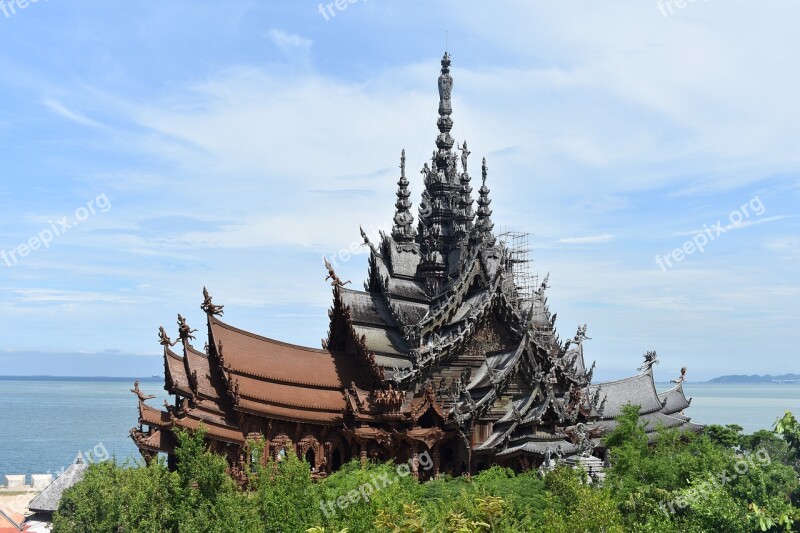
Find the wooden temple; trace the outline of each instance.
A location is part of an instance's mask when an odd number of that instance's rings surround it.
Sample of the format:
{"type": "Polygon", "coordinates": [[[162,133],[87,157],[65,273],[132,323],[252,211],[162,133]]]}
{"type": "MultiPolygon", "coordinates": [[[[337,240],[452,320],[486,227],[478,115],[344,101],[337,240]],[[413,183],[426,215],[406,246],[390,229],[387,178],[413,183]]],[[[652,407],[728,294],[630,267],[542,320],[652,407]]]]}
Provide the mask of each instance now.
{"type": "Polygon", "coordinates": [[[507,240],[494,233],[486,160],[480,167],[481,181],[475,208],[467,142],[453,150],[450,57],[444,54],[439,81],[438,137],[431,161],[423,166],[424,186],[415,225],[403,152],[391,235],[383,233],[375,244],[361,231],[370,250],[368,278],[362,291],[345,287],[326,260],[333,293],[329,332],[320,349],[293,345],[239,329],[220,320],[223,310],[204,289],[203,309],[207,322],[205,349],[193,347],[194,332],[178,314],[179,338],[173,343],[162,327],[159,336],[164,349],[165,389],[175,398],[162,409],[148,404],[150,398],[135,386],[139,402],[139,425],[130,434],[146,459],[164,451],[173,462],[174,428],[204,428],[210,447],[227,458],[232,474],[243,481],[250,465],[249,439],[264,439],[273,458],[290,449],[309,462],[315,475],[326,475],[351,459],[408,461],[427,451],[434,467],[417,475],[474,473],[495,463],[521,470],[538,466],[554,457],[603,453],[600,442],[626,404],[636,404],[649,433],[662,426],[697,429],[682,412],[690,405],[680,384],[659,394],[651,374],[656,352],[648,352],[637,376],[596,385],[584,361],[585,325],[568,341],[561,343],[547,301],[547,277],[533,290],[523,290],[519,282],[517,258],[507,240]]]}

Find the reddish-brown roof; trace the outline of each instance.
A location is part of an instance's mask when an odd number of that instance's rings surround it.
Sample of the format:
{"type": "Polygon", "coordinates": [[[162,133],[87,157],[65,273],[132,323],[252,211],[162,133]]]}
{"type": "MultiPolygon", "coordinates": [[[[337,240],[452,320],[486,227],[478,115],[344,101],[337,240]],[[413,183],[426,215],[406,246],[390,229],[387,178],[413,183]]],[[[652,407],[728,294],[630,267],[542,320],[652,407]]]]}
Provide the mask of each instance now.
{"type": "Polygon", "coordinates": [[[153,431],[149,435],[136,430],[132,430],[131,435],[133,439],[139,447],[150,451],[159,452],[172,452],[174,449],[174,438],[170,432],[158,429],[153,431]]]}
{"type": "Polygon", "coordinates": [[[27,530],[27,527],[21,526],[25,518],[24,516],[6,507],[0,506],[0,533],[16,533],[27,530]]]}
{"type": "Polygon", "coordinates": [[[185,396],[192,396],[191,387],[186,372],[184,358],[176,354],[165,345],[164,356],[166,364],[167,377],[167,382],[172,384],[173,392],[185,396]]]}
{"type": "Polygon", "coordinates": [[[199,396],[210,399],[216,400],[219,396],[214,378],[211,374],[211,364],[207,355],[195,349],[187,344],[184,351],[189,374],[193,374],[197,381],[197,392],[199,396]]]}
{"type": "Polygon", "coordinates": [[[274,405],[242,398],[236,408],[237,410],[288,421],[305,422],[334,425],[343,423],[343,414],[326,411],[312,411],[274,405]]]}
{"type": "Polygon", "coordinates": [[[238,392],[241,397],[273,405],[298,408],[303,410],[343,412],[346,407],[342,389],[321,389],[271,382],[261,379],[239,374],[231,374],[231,380],[238,385],[238,392]]]}
{"type": "Polygon", "coordinates": [[[222,342],[222,355],[225,367],[240,374],[244,374],[270,381],[320,388],[340,389],[355,379],[352,356],[334,353],[330,351],[299,346],[278,341],[240,330],[224,323],[213,316],[209,316],[212,339],[216,348],[222,342]]]}
{"type": "Polygon", "coordinates": [[[194,412],[190,411],[185,417],[175,419],[175,425],[193,430],[197,429],[202,425],[207,435],[215,438],[221,440],[234,443],[241,444],[245,443],[245,438],[240,430],[221,426],[198,417],[194,412]]]}
{"type": "Polygon", "coordinates": [[[171,423],[170,415],[166,412],[147,405],[144,401],[139,401],[140,420],[141,422],[148,425],[158,427],[168,427],[171,423]]]}

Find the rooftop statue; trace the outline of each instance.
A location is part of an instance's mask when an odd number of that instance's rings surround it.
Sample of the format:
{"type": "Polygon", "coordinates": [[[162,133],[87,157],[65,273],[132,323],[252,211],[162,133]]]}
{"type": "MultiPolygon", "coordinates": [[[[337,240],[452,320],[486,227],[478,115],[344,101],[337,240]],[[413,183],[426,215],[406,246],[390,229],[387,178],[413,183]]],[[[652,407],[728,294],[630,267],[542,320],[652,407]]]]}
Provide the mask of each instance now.
{"type": "Polygon", "coordinates": [[[468,163],[468,157],[471,153],[467,147],[467,141],[465,140],[461,149],[462,150],[461,157],[462,168],[464,173],[468,173],[467,165],[468,163]]]}

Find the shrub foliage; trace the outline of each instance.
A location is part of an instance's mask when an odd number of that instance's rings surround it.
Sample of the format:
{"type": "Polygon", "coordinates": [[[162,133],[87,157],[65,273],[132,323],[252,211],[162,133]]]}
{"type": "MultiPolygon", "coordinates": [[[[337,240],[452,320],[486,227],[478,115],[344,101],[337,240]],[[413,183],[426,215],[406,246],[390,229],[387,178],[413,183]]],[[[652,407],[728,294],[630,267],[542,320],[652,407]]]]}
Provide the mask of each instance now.
{"type": "MultiPolygon", "coordinates": [[[[743,436],[739,426],[710,426],[697,435],[662,429],[650,440],[639,422],[638,407],[628,406],[603,444],[610,449],[611,467],[602,486],[587,484],[585,475],[562,465],[544,476],[535,471],[521,473],[495,466],[472,477],[451,478],[446,475],[420,485],[400,465],[351,462],[323,481],[312,482],[309,465],[290,453],[278,460],[255,461],[249,487],[240,488],[227,473],[225,460],[207,449],[203,430],[178,434],[177,471],[170,472],[163,461],[120,465],[112,461],[90,465],[82,482],[67,490],[54,517],[54,533],[178,532],[311,532],[315,533],[400,532],[612,532],[800,531],[798,476],[800,430],[791,412],[776,423],[776,432],[762,431],[743,436]]],[[[256,459],[264,448],[262,442],[251,442],[256,459]]]]}

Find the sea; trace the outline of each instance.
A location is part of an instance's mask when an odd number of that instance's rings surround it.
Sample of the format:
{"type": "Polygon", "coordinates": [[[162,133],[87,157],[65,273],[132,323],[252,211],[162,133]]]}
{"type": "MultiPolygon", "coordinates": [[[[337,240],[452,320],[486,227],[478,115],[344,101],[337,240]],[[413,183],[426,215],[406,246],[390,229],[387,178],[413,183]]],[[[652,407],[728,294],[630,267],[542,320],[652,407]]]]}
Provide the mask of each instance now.
{"type": "MultiPolygon", "coordinates": [[[[55,475],[67,468],[79,454],[88,462],[113,458],[122,463],[141,461],[140,456],[129,436],[129,430],[137,425],[137,399],[131,392],[134,379],[62,379],[0,378],[0,486],[6,474],[26,474],[51,473],[55,475]]],[[[683,385],[686,396],[694,398],[686,414],[699,424],[739,424],[747,434],[762,429],[771,429],[776,419],[789,409],[800,417],[800,384],[716,384],[687,382],[683,385]]],[[[160,407],[167,396],[163,388],[163,378],[142,380],[140,387],[143,392],[158,396],[148,403],[160,407]]],[[[669,388],[670,384],[658,384],[659,392],[669,388]]]]}

